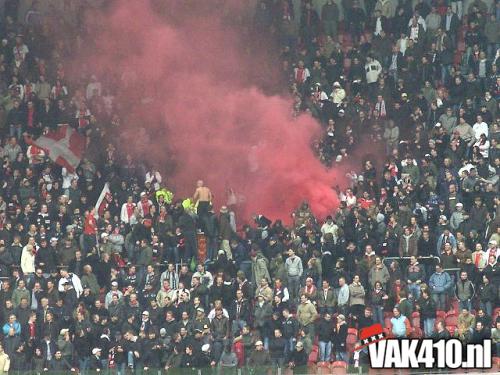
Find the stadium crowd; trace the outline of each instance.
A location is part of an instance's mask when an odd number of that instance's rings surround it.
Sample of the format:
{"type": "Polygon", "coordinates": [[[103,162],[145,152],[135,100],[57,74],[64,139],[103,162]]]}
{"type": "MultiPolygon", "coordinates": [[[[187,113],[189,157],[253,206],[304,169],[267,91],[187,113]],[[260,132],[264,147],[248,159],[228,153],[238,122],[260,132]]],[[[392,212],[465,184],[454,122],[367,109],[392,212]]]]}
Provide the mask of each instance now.
{"type": "Polygon", "coordinates": [[[0,374],[49,371],[110,372],[120,374],[194,369],[234,371],[238,368],[288,368],[303,374],[309,364],[339,366],[366,364],[366,349],[354,350],[361,329],[380,323],[389,337],[459,338],[463,343],[479,343],[491,337],[500,357],[499,258],[500,229],[498,212],[499,124],[500,77],[497,70],[500,41],[500,2],[473,0],[464,7],[464,1],[360,1],[259,0],[252,23],[257,31],[276,35],[282,49],[279,57],[284,77],[290,84],[295,113],[310,112],[324,132],[313,148],[323,164],[336,168],[355,158],[357,146],[370,142],[384,160],[363,160],[347,188],[336,188],[341,200],[340,207],[325,218],[316,218],[306,201],[296,209],[289,227],[258,214],[251,225],[237,226],[233,205],[212,207],[210,189],[199,180],[191,198],[196,209],[170,194],[158,169],[119,151],[120,114],[114,105],[115,93],[89,71],[74,80],[65,75],[65,58],[82,43],[78,26],[63,35],[56,28],[67,28],[64,17],[48,17],[36,0],[25,15],[19,16],[18,1],[6,1],[0,32],[1,150],[2,159],[0,195],[0,374]],[[87,151],[76,171],[56,165],[41,149],[26,141],[26,132],[35,138],[67,122],[87,138],[87,151]],[[112,197],[103,213],[94,207],[106,182],[112,197]],[[198,262],[199,249],[206,239],[206,262],[198,262]]]}

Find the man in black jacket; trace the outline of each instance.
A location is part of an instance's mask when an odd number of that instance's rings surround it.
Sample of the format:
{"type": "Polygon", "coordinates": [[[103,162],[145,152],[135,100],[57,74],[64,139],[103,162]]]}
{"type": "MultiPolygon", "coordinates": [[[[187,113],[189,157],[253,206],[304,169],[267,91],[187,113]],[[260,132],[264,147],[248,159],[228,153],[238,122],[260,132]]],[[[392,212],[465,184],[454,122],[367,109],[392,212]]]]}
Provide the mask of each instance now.
{"type": "Polygon", "coordinates": [[[236,292],[236,298],[231,305],[229,311],[232,327],[233,336],[240,332],[244,325],[248,325],[250,320],[250,306],[248,300],[244,298],[243,291],[238,289],[236,292]]]}
{"type": "Polygon", "coordinates": [[[271,360],[273,367],[282,368],[284,363],[285,348],[287,344],[287,340],[283,337],[280,329],[274,329],[274,337],[271,338],[269,342],[269,352],[271,360]]]}
{"type": "MultiPolygon", "coordinates": [[[[49,362],[48,360],[48,365],[46,368],[52,372],[57,373],[55,372],[63,373],[67,371],[69,371],[74,372],[75,370],[67,361],[67,360],[62,357],[62,354],[60,350],[56,351],[54,356],[49,362]]],[[[95,369],[93,368],[91,367],[91,369],[95,369]]]]}
{"type": "Polygon", "coordinates": [[[303,342],[297,342],[295,350],[291,353],[288,359],[288,364],[289,368],[294,369],[294,372],[299,374],[303,373],[307,373],[307,368],[308,356],[304,349],[303,342]]]}
{"type": "Polygon", "coordinates": [[[318,330],[319,350],[319,362],[329,362],[331,357],[333,326],[331,318],[331,314],[326,313],[323,318],[319,321],[317,329],[318,330]]]}
{"type": "MultiPolygon", "coordinates": [[[[99,348],[93,348],[92,351],[92,355],[90,358],[89,369],[93,371],[100,372],[103,370],[101,359],[102,350],[99,348]]],[[[56,352],[56,356],[57,358],[57,354],[56,352]]]]}
{"type": "Polygon", "coordinates": [[[283,309],[283,315],[284,319],[282,323],[282,329],[283,337],[287,340],[287,345],[285,351],[285,355],[289,355],[293,350],[299,326],[298,322],[290,313],[288,309],[283,309]]]}

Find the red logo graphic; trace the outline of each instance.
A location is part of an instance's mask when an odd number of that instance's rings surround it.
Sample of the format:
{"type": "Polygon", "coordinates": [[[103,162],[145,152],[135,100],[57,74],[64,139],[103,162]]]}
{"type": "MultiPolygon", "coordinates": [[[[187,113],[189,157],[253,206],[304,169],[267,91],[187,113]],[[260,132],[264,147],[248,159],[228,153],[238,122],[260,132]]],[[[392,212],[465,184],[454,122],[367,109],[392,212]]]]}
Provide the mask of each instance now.
{"type": "Polygon", "coordinates": [[[355,350],[359,350],[366,346],[386,339],[386,335],[383,331],[383,328],[381,324],[375,324],[368,327],[361,329],[359,336],[362,345],[356,347],[355,350]]]}

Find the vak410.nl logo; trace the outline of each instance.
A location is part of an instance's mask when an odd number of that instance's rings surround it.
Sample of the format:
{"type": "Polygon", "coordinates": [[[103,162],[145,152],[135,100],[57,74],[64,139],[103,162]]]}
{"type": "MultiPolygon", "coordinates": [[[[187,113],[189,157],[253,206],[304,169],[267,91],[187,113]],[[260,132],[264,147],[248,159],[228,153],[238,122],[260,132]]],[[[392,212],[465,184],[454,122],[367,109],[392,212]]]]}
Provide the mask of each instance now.
{"type": "Polygon", "coordinates": [[[355,349],[360,350],[367,346],[369,354],[370,367],[376,369],[382,368],[411,369],[425,368],[452,369],[479,369],[492,368],[492,345],[491,340],[484,340],[482,344],[470,344],[464,345],[459,339],[442,339],[438,340],[428,339],[386,339],[381,324],[376,324],[360,331],[361,345],[355,349]]]}

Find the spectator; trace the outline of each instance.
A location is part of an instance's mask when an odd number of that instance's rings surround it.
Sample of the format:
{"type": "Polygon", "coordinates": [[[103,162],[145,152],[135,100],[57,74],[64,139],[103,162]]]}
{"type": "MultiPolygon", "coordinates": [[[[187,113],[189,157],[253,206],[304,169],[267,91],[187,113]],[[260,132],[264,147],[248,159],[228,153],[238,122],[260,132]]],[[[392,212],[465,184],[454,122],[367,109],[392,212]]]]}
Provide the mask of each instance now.
{"type": "Polygon", "coordinates": [[[347,359],[347,336],[348,332],[346,320],[345,316],[342,314],[337,315],[337,320],[336,324],[333,329],[333,339],[332,346],[335,356],[336,360],[345,362],[347,359]]]}
{"type": "Polygon", "coordinates": [[[416,256],[410,256],[410,263],[407,269],[407,273],[408,277],[407,286],[413,300],[418,300],[420,297],[420,285],[422,281],[426,279],[425,274],[425,270],[423,266],[419,264],[416,256]]]}
{"type": "Polygon", "coordinates": [[[319,362],[330,362],[331,355],[332,349],[333,325],[331,318],[331,314],[325,313],[323,318],[319,321],[317,331],[318,329],[319,349],[319,362]]]}
{"type": "Polygon", "coordinates": [[[392,335],[397,338],[404,338],[409,336],[411,330],[411,326],[409,321],[407,317],[401,315],[399,308],[395,307],[393,310],[393,316],[390,321],[392,326],[391,331],[392,335]]]}
{"type": "Polygon", "coordinates": [[[285,263],[287,273],[288,281],[288,285],[290,293],[290,296],[293,302],[298,296],[298,294],[300,287],[300,279],[303,273],[303,269],[302,260],[296,256],[294,251],[291,248],[288,252],[288,257],[285,263]]]}
{"type": "Polygon", "coordinates": [[[300,372],[305,371],[307,364],[308,359],[308,355],[305,350],[304,348],[304,344],[303,343],[299,341],[296,345],[295,349],[290,355],[288,366],[290,368],[295,370],[293,371],[300,372]]]}
{"type": "Polygon", "coordinates": [[[268,351],[264,349],[263,342],[259,340],[259,341],[255,342],[255,350],[251,354],[248,361],[248,366],[250,367],[259,368],[263,369],[271,365],[271,359],[268,351]]]}
{"type": "Polygon", "coordinates": [[[485,275],[483,275],[483,281],[479,288],[479,297],[480,301],[481,309],[486,310],[485,311],[488,316],[492,316],[493,312],[493,305],[497,299],[497,286],[491,284],[489,278],[485,275]]]}
{"type": "Polygon", "coordinates": [[[429,281],[429,285],[431,292],[432,297],[435,303],[438,310],[445,310],[446,298],[452,285],[452,281],[450,275],[446,272],[444,272],[442,266],[437,264],[435,268],[436,272],[432,274],[429,281]]]}
{"type": "Polygon", "coordinates": [[[471,310],[472,302],[475,292],[474,284],[468,279],[468,275],[466,271],[460,271],[460,280],[457,281],[456,286],[455,294],[459,301],[459,306],[461,310],[465,309],[469,311],[471,310]]]}
{"type": "Polygon", "coordinates": [[[304,293],[300,298],[300,303],[297,309],[297,320],[301,327],[305,328],[308,330],[311,337],[314,337],[314,323],[318,315],[316,308],[304,293]]]}
{"type": "Polygon", "coordinates": [[[434,331],[434,327],[436,316],[436,306],[427,289],[423,289],[421,296],[417,302],[417,308],[420,313],[420,317],[423,322],[424,332],[425,337],[431,337],[434,331]]]}
{"type": "Polygon", "coordinates": [[[334,292],[331,288],[328,280],[322,280],[322,289],[318,291],[317,296],[317,305],[319,314],[333,314],[336,303],[336,296],[334,292]]]}

